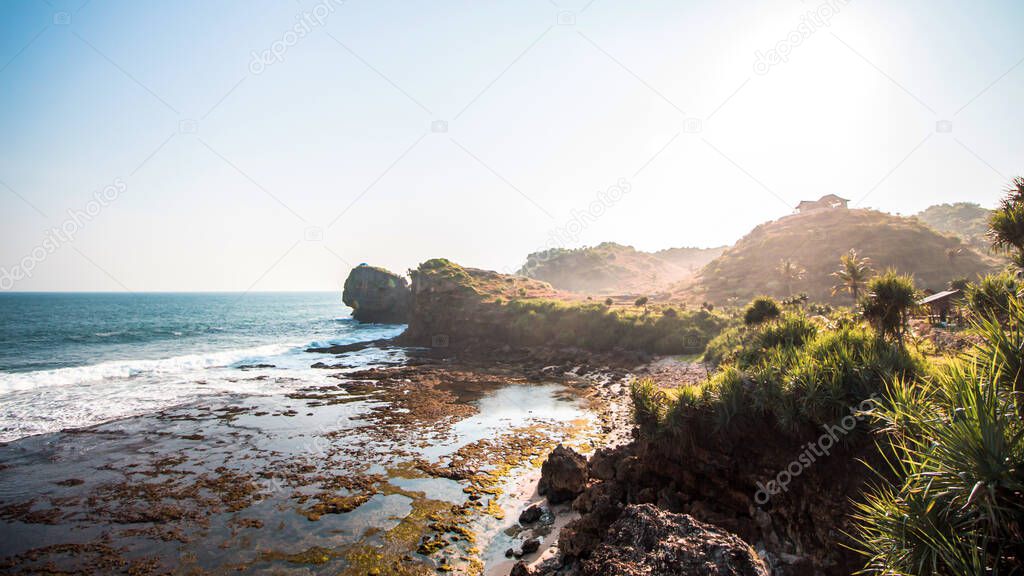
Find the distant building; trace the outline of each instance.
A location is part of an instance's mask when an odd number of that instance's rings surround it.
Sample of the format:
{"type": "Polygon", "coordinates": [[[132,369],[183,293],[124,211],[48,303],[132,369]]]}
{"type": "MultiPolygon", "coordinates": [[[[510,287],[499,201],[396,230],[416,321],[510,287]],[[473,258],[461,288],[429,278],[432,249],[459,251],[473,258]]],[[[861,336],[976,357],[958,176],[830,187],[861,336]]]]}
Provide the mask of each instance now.
{"type": "Polygon", "coordinates": [[[827,194],[815,201],[804,200],[800,202],[796,208],[798,212],[802,213],[827,209],[847,209],[849,200],[834,194],[827,194]]]}
{"type": "Polygon", "coordinates": [[[961,291],[954,289],[931,294],[917,302],[918,306],[926,308],[929,321],[934,324],[938,323],[945,326],[949,321],[955,319],[959,320],[959,314],[956,314],[956,308],[961,296],[961,291]]]}

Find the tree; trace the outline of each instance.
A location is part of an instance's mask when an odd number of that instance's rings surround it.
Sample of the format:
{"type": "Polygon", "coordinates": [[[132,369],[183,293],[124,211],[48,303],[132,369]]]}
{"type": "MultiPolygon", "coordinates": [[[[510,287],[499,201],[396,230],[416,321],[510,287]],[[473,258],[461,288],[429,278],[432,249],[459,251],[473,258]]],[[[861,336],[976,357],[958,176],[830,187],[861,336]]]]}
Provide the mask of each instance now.
{"type": "Polygon", "coordinates": [[[804,278],[806,270],[797,263],[790,259],[785,258],[780,261],[777,271],[785,287],[786,296],[792,295],[792,287],[794,283],[804,278]]]}
{"type": "Polygon", "coordinates": [[[643,307],[645,316],[647,313],[647,305],[649,301],[648,297],[644,296],[643,297],[637,298],[633,304],[637,307],[643,307]]]}
{"type": "Polygon", "coordinates": [[[1016,177],[1012,182],[998,208],[992,212],[989,218],[989,238],[993,246],[997,249],[1010,254],[1015,262],[1019,267],[1024,268],[1024,177],[1016,177]]]}
{"type": "Polygon", "coordinates": [[[605,299],[604,303],[606,307],[611,307],[614,303],[613,299],[609,297],[605,299]]]}
{"type": "Polygon", "coordinates": [[[901,347],[910,314],[916,304],[917,294],[912,277],[899,274],[893,270],[887,270],[884,274],[872,278],[867,284],[867,294],[861,303],[863,315],[876,330],[881,337],[893,336],[901,347]]]}
{"type": "Polygon", "coordinates": [[[870,259],[865,257],[861,259],[854,248],[847,253],[841,256],[838,270],[830,275],[836,279],[836,283],[832,288],[831,294],[834,296],[841,292],[847,292],[852,296],[855,306],[859,299],[859,295],[871,274],[870,259]]]}

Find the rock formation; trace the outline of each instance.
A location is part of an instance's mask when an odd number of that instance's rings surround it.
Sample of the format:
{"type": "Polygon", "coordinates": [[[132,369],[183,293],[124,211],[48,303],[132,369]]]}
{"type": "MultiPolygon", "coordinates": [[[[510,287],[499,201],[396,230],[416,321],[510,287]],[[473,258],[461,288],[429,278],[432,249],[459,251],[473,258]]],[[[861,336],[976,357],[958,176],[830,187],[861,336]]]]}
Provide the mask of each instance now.
{"type": "Polygon", "coordinates": [[[581,565],[581,576],[602,576],[607,574],[665,576],[673,575],[714,576],[767,576],[769,571],[763,562],[749,545],[738,537],[714,526],[700,522],[690,516],[663,511],[650,504],[628,505],[608,530],[603,541],[581,565]]]}
{"type": "Polygon", "coordinates": [[[586,486],[588,475],[586,458],[573,450],[559,444],[551,453],[541,466],[541,478],[538,485],[538,492],[546,497],[553,504],[572,500],[583,491],[586,486]]]}
{"type": "Polygon", "coordinates": [[[460,348],[483,344],[500,345],[514,342],[508,330],[513,320],[511,312],[501,303],[517,298],[555,297],[558,293],[549,284],[526,278],[501,274],[495,272],[463,267],[444,259],[433,259],[425,262],[411,272],[412,286],[412,302],[408,330],[399,338],[402,344],[438,348],[460,348]]]}
{"type": "Polygon", "coordinates": [[[410,300],[410,290],[407,281],[402,277],[382,268],[362,264],[351,271],[344,285],[343,302],[353,308],[353,317],[360,322],[385,323],[408,323],[410,300]]]}

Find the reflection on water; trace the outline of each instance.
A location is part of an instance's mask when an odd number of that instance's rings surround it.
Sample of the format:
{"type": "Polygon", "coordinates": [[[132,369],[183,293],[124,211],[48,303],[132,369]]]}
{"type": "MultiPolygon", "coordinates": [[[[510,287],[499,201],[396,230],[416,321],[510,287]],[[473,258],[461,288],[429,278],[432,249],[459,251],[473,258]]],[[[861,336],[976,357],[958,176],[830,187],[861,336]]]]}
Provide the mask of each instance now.
{"type": "MultiPolygon", "coordinates": [[[[516,497],[509,489],[537,464],[491,448],[473,452],[481,440],[522,437],[550,443],[591,428],[593,416],[559,384],[511,385],[473,394],[476,413],[451,423],[438,441],[425,442],[418,429],[384,441],[376,433],[375,416],[390,405],[372,392],[352,394],[319,378],[314,386],[305,388],[290,383],[286,394],[212,396],[186,406],[75,431],[29,437],[0,447],[0,559],[0,568],[30,561],[22,554],[57,544],[75,543],[80,548],[35,555],[73,569],[103,573],[103,566],[131,566],[140,570],[176,567],[256,572],[268,568],[306,573],[334,573],[388,560],[390,552],[438,565],[468,554],[469,548],[488,549],[488,542],[515,521],[516,497]],[[459,457],[479,468],[461,475],[449,471],[459,457]],[[451,531],[461,525],[480,535],[475,544],[451,531]],[[452,523],[438,529],[438,517],[452,523]]],[[[261,378],[260,385],[269,388],[268,374],[236,370],[236,378],[261,378]]]]}

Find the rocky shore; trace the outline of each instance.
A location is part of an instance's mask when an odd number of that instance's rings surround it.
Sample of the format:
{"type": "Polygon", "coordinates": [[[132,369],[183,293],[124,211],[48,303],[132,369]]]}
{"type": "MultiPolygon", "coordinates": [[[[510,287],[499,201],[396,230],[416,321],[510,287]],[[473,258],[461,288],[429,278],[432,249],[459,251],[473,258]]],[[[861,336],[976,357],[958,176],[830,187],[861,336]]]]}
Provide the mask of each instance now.
{"type": "MultiPolygon", "coordinates": [[[[849,524],[850,500],[864,487],[867,471],[858,459],[876,460],[878,456],[864,441],[840,442],[827,457],[784,488],[765,491],[765,483],[790,467],[806,446],[793,438],[813,439],[822,431],[809,429],[786,435],[765,435],[773,423],[756,421],[735,423],[726,431],[716,429],[699,417],[677,428],[676,437],[657,437],[634,426],[625,385],[620,384],[608,404],[618,407],[619,419],[607,429],[618,433],[614,441],[608,439],[588,458],[562,445],[554,449],[543,464],[535,496],[521,513],[521,546],[508,549],[506,555],[520,560],[509,570],[513,575],[671,574],[806,575],[849,573],[860,567],[852,552],[841,544],[849,524]]],[[[588,365],[599,364],[621,366],[620,379],[641,375],[651,376],[664,387],[677,388],[699,383],[709,376],[709,367],[623,347],[605,352],[560,346],[521,348],[508,345],[523,318],[502,302],[506,299],[558,298],[557,292],[536,281],[461,268],[446,261],[429,261],[413,272],[409,328],[397,342],[427,347],[440,356],[481,359],[483,364],[552,362],[578,366],[577,373],[586,373],[588,365]]],[[[546,369],[542,369],[530,379],[539,379],[546,369]]]]}

